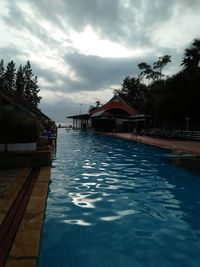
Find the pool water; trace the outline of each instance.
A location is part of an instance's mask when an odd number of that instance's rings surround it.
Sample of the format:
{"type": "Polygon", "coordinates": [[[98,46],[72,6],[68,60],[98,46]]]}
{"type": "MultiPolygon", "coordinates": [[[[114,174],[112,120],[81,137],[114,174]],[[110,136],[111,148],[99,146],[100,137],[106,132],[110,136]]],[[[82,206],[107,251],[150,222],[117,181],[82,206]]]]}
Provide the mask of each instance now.
{"type": "Polygon", "coordinates": [[[147,267],[185,267],[200,267],[200,176],[179,167],[173,165],[166,160],[165,154],[170,154],[166,150],[94,133],[71,131],[67,132],[63,129],[58,132],[58,141],[57,154],[53,164],[45,217],[41,240],[40,251],[38,262],[38,267],[147,267]]]}

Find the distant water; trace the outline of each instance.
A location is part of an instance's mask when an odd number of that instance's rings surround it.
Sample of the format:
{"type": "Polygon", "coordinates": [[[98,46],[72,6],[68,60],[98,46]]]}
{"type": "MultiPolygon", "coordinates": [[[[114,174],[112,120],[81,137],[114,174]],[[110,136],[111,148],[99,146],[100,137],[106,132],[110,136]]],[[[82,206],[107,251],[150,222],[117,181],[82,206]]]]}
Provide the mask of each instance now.
{"type": "Polygon", "coordinates": [[[58,152],[53,165],[44,225],[42,235],[38,267],[156,267],[200,267],[200,176],[168,163],[164,156],[168,151],[107,136],[99,135],[94,133],[68,132],[61,128],[58,132],[58,152]]]}
{"type": "Polygon", "coordinates": [[[73,121],[72,120],[68,120],[65,122],[56,122],[56,125],[59,126],[59,124],[63,126],[68,126],[69,128],[69,125],[73,125],[73,121]]]}

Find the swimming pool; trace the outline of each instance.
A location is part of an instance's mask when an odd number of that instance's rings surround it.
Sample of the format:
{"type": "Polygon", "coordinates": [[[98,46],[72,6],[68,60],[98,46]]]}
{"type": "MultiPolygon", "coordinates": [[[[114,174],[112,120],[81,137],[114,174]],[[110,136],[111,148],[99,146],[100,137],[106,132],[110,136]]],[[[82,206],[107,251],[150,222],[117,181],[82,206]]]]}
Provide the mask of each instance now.
{"type": "Polygon", "coordinates": [[[53,165],[45,218],[42,234],[38,263],[38,267],[141,267],[145,266],[156,267],[170,267],[175,266],[196,267],[200,266],[200,176],[169,163],[164,156],[168,151],[137,143],[93,133],[67,131],[59,129],[57,155],[53,165]]]}

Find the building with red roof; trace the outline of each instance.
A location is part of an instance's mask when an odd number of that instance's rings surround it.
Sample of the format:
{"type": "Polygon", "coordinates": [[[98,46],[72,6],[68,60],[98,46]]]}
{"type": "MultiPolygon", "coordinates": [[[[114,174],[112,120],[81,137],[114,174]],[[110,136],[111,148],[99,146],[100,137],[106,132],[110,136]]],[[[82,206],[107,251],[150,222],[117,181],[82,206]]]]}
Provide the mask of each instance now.
{"type": "Polygon", "coordinates": [[[107,103],[90,113],[90,119],[91,127],[97,130],[106,131],[111,131],[115,130],[120,131],[127,131],[128,129],[128,118],[137,114],[139,112],[138,111],[118,95],[114,95],[112,99],[110,99],[107,103]]]}
{"type": "Polygon", "coordinates": [[[107,103],[96,109],[90,113],[88,114],[81,114],[73,116],[67,117],[73,119],[73,128],[77,129],[90,128],[91,128],[98,131],[129,131],[130,129],[130,123],[129,118],[139,113],[138,112],[138,111],[118,95],[116,93],[107,103]]]}

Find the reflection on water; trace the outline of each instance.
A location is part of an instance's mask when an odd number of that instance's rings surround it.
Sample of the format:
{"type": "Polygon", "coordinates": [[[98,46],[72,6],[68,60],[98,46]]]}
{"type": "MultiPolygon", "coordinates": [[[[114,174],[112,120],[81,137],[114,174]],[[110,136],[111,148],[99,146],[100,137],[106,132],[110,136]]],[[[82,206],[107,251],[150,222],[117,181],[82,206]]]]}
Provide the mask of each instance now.
{"type": "Polygon", "coordinates": [[[94,134],[95,133],[65,132],[60,130],[58,137],[58,149],[52,172],[50,188],[47,204],[46,214],[42,237],[41,248],[38,267],[46,266],[94,267],[161,266],[178,266],[197,267],[200,261],[200,180],[199,176],[172,165],[163,157],[165,151],[152,147],[94,134]]]}

